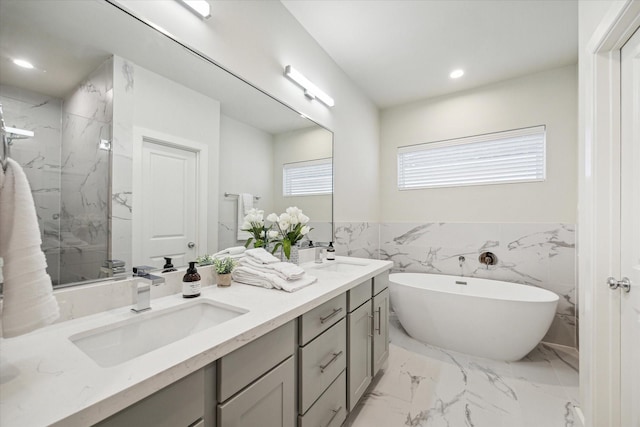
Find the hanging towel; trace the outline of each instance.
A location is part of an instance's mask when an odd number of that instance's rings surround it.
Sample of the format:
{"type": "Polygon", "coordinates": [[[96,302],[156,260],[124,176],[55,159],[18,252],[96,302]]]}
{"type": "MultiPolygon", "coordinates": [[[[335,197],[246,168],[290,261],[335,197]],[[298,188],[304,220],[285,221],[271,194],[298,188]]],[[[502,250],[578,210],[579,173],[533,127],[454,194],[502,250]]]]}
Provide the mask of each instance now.
{"type": "Polygon", "coordinates": [[[18,163],[9,158],[6,173],[0,167],[0,255],[3,259],[3,269],[4,283],[3,288],[2,323],[3,337],[8,338],[27,333],[51,323],[59,317],[59,307],[53,293],[51,278],[46,272],[46,260],[40,246],[42,242],[34,203],[27,177],[18,163]]]}
{"type": "Polygon", "coordinates": [[[254,198],[252,194],[246,193],[242,193],[238,195],[237,208],[237,241],[247,240],[252,237],[251,233],[241,230],[244,220],[245,215],[253,208],[253,204],[254,198]]]}

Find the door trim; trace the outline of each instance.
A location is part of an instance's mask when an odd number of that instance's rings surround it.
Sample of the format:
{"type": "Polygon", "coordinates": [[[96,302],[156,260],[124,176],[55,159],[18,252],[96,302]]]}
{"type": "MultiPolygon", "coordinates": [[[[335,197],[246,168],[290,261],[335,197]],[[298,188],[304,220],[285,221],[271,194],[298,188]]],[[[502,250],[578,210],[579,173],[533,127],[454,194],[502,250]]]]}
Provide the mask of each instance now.
{"type": "MultiPolygon", "coordinates": [[[[200,254],[208,253],[208,241],[207,218],[208,196],[207,188],[208,176],[208,146],[203,143],[186,139],[173,135],[142,127],[133,127],[133,142],[132,161],[133,165],[140,165],[142,161],[144,140],[159,144],[196,153],[196,175],[197,179],[196,198],[198,202],[195,243],[200,254]]],[[[142,257],[142,228],[135,212],[141,212],[141,198],[135,196],[141,192],[142,184],[142,172],[140,167],[132,167],[132,265],[139,265],[142,257]]]]}
{"type": "Polygon", "coordinates": [[[578,242],[580,334],[580,402],[588,426],[620,427],[620,292],[611,292],[605,284],[606,276],[619,276],[620,268],[620,61],[620,50],[640,23],[640,1],[627,0],[623,3],[612,3],[609,13],[603,18],[586,47],[585,59],[580,61],[581,114],[579,154],[579,235],[578,242]]]}

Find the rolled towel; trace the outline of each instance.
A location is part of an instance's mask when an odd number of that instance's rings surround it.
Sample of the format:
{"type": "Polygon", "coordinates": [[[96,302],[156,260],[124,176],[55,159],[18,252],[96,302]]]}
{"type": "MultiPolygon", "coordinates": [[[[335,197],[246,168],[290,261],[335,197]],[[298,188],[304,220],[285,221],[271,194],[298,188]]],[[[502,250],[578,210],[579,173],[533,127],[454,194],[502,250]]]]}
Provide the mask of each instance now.
{"type": "Polygon", "coordinates": [[[245,251],[245,254],[258,261],[263,264],[270,264],[280,262],[280,260],[262,248],[254,248],[245,251]]]}

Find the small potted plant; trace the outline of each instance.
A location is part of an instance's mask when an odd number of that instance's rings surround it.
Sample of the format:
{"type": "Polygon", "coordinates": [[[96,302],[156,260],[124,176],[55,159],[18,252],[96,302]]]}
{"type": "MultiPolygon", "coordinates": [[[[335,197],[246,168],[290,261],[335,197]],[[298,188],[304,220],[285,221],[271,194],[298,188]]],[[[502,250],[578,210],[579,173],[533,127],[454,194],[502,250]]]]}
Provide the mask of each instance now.
{"type": "Polygon", "coordinates": [[[217,276],[216,282],[219,287],[226,287],[230,286],[231,282],[231,273],[237,264],[236,260],[230,257],[227,257],[222,259],[214,259],[213,263],[217,276]]]}

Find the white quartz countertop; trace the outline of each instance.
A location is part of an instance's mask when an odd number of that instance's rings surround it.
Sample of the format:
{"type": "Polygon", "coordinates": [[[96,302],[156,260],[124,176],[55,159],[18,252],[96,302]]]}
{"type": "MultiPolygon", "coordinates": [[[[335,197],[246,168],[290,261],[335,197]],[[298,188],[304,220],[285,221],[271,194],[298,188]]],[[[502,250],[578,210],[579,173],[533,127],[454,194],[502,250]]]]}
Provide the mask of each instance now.
{"type": "MultiPolygon", "coordinates": [[[[292,293],[235,283],[230,288],[204,287],[199,298],[239,307],[249,312],[216,326],[202,331],[113,367],[104,368],[99,366],[69,340],[69,336],[140,315],[131,312],[128,306],[52,325],[22,336],[9,339],[0,339],[0,425],[4,427],[33,426],[88,426],[100,421],[185,376],[205,366],[256,338],[276,328],[366,280],[391,268],[392,262],[360,259],[368,265],[346,272],[308,271],[319,279],[315,284],[292,293]]],[[[152,311],[172,307],[192,301],[177,294],[152,300],[152,311]]]]}

